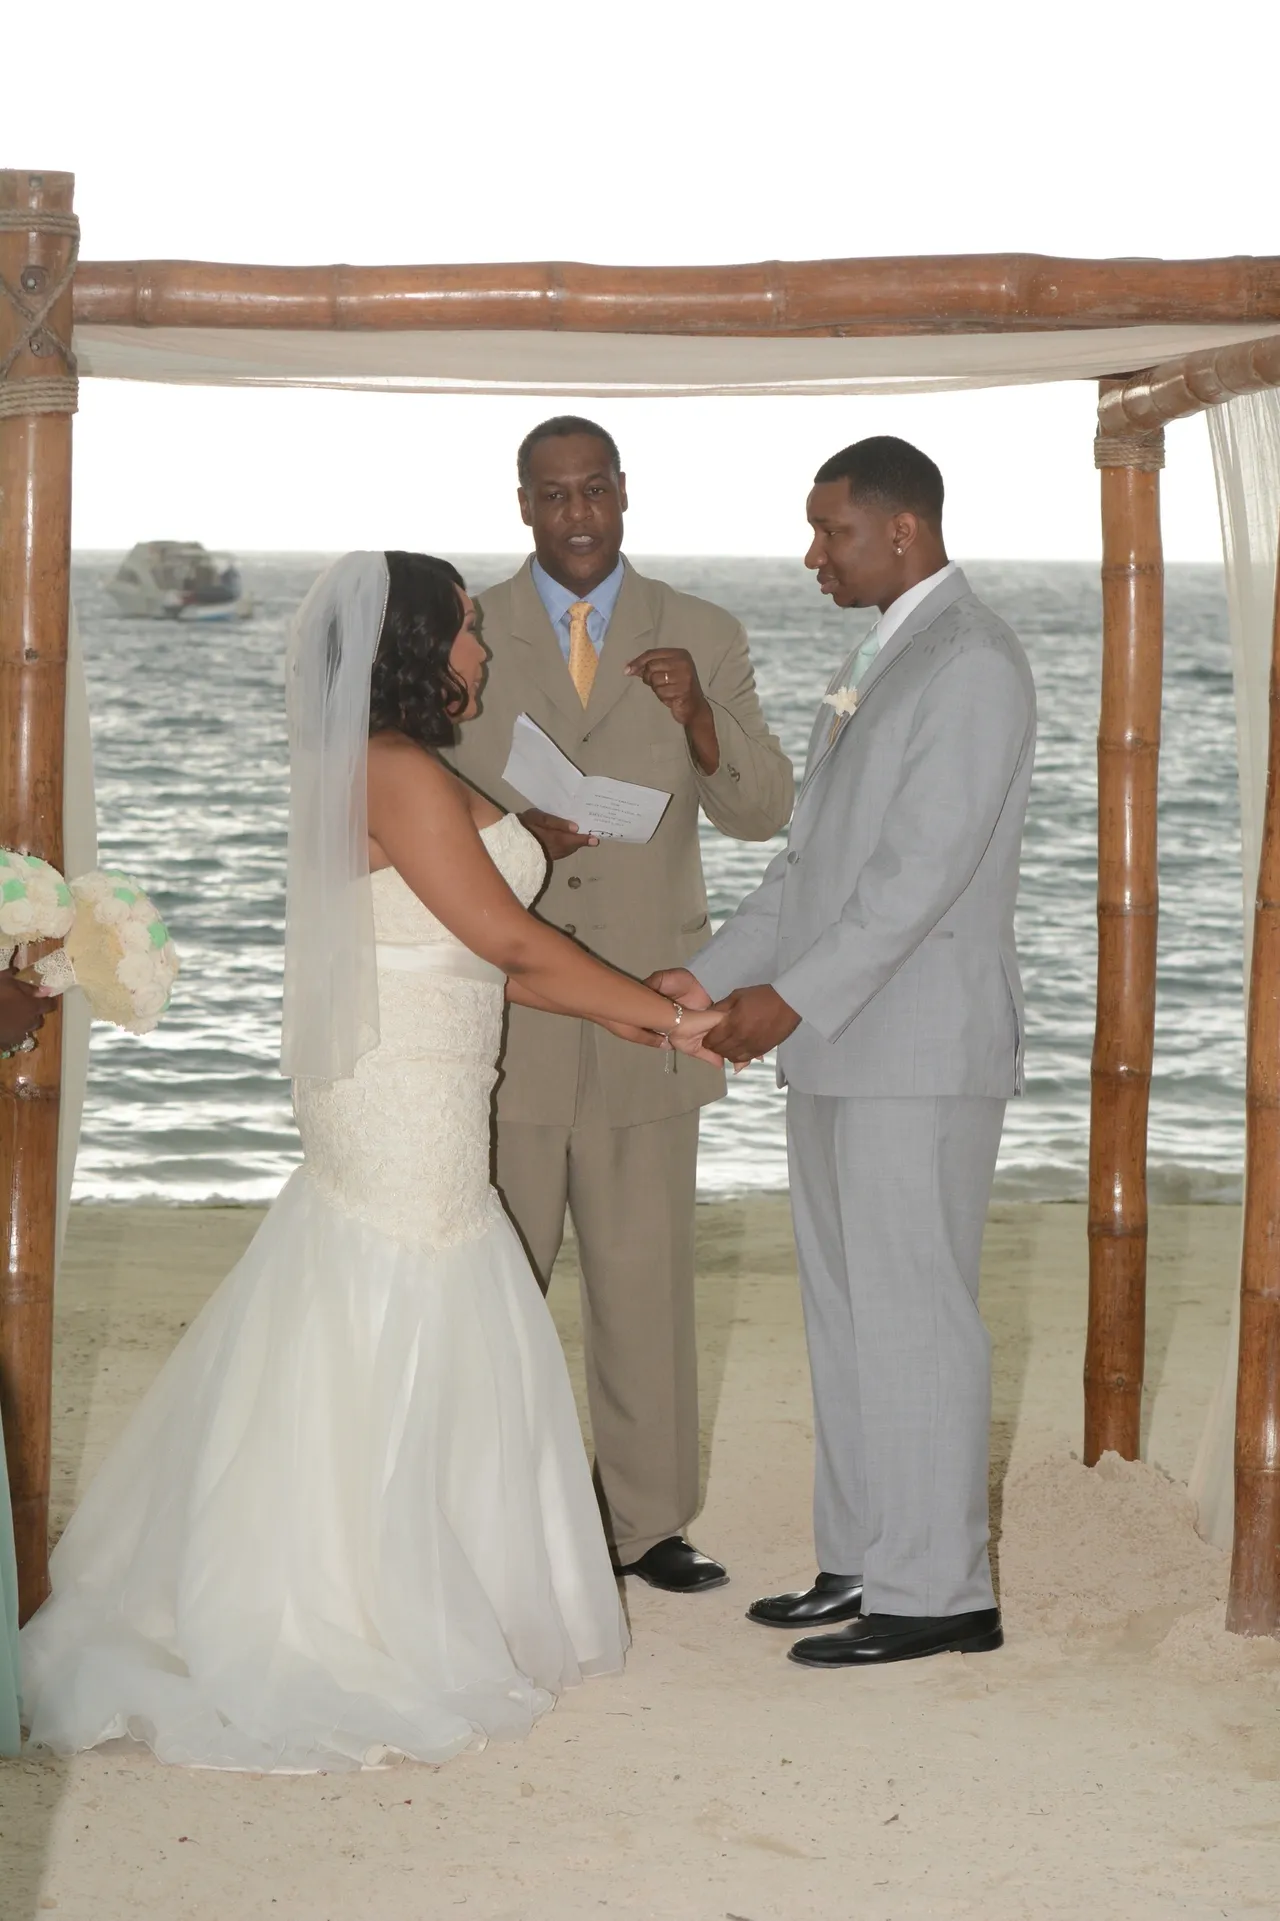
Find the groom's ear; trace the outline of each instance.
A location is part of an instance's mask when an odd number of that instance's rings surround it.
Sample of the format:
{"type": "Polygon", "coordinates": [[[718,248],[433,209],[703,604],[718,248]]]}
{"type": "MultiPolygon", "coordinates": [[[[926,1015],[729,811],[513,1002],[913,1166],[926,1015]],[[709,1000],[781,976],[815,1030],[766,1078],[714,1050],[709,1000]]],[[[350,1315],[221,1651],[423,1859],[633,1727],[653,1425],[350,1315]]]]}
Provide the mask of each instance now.
{"type": "Polygon", "coordinates": [[[920,521],[916,513],[903,509],[891,516],[889,527],[890,536],[896,552],[905,553],[918,539],[920,530],[920,521]]]}
{"type": "Polygon", "coordinates": [[[527,527],[531,527],[533,523],[531,507],[528,496],[523,486],[519,486],[517,490],[518,503],[523,524],[527,527]]]}

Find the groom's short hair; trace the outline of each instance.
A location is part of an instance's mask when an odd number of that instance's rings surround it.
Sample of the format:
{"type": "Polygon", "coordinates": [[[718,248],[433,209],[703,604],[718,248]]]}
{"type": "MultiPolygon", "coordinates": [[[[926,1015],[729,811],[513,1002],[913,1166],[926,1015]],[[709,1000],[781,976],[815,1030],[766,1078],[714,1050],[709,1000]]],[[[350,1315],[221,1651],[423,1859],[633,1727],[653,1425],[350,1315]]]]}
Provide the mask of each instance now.
{"type": "Polygon", "coordinates": [[[873,436],[852,444],[825,461],[814,476],[817,484],[845,479],[854,501],[872,503],[888,512],[907,511],[932,524],[941,524],[945,488],[940,470],[929,457],[913,445],[895,436],[873,436]]]}
{"type": "Polygon", "coordinates": [[[531,477],[531,458],[534,448],[545,439],[575,436],[586,436],[598,439],[607,449],[612,470],[616,476],[622,473],[618,447],[612,436],[601,426],[587,418],[573,415],[561,415],[543,421],[527,434],[518,449],[517,460],[518,477],[521,486],[527,487],[531,477]]]}

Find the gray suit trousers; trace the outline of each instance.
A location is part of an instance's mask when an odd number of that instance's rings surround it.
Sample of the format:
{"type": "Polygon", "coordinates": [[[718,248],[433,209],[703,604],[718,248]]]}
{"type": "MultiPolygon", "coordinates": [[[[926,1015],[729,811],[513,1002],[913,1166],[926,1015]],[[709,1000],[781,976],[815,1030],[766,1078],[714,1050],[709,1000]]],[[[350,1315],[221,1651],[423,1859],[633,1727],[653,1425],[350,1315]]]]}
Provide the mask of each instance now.
{"type": "Polygon", "coordinates": [[[1006,1103],[989,1097],[863,1098],[806,1094],[790,1089],[787,1108],[791,1196],[816,1411],[815,1534],[818,1567],[829,1573],[864,1576],[864,1613],[943,1616],[994,1606],[988,1555],[988,1448],[991,1398],[990,1343],[977,1306],[981,1242],[1006,1103]]]}

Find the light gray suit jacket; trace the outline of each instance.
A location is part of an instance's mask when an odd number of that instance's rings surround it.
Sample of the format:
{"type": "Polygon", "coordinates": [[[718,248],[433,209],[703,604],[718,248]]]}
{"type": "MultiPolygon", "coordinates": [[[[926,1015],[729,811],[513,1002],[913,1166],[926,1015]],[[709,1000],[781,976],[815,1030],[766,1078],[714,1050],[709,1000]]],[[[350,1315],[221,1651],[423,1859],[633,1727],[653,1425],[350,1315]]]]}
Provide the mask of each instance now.
{"type": "Polygon", "coordinates": [[[820,707],[788,840],[758,887],[688,966],[716,999],[738,986],[768,982],[803,1018],[778,1051],[779,1080],[807,1093],[850,1096],[1008,1095],[1022,1089],[1023,1002],[1013,933],[1021,841],[1033,760],[1036,722],[1034,685],[1024,651],[1010,628],[975,596],[959,570],[927,597],[888,642],[862,680],[857,708],[828,747],[832,708],[820,707]]]}

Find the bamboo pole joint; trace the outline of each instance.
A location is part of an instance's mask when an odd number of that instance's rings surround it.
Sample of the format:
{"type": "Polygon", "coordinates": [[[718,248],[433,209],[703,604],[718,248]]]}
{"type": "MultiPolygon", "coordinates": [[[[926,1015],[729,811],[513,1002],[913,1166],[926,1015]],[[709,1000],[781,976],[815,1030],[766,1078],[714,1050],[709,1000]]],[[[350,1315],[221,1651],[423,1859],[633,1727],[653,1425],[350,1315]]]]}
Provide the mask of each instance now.
{"type": "Polygon", "coordinates": [[[1280,385],[1280,334],[1273,333],[1261,339],[1216,350],[1208,350],[1164,363],[1110,384],[1099,404],[1100,434],[1121,437],[1132,432],[1157,429],[1165,422],[1190,416],[1237,397],[1280,385]]]}
{"type": "Polygon", "coordinates": [[[46,204],[46,179],[56,194],[68,176],[5,175],[6,192],[0,194],[0,236],[27,237],[27,258],[18,266],[14,280],[0,270],[0,299],[11,311],[0,356],[0,420],[76,411],[78,404],[77,368],[64,303],[72,284],[78,262],[80,235],[79,219],[70,209],[46,204]],[[51,241],[62,257],[51,266],[44,256],[51,241]]]}

